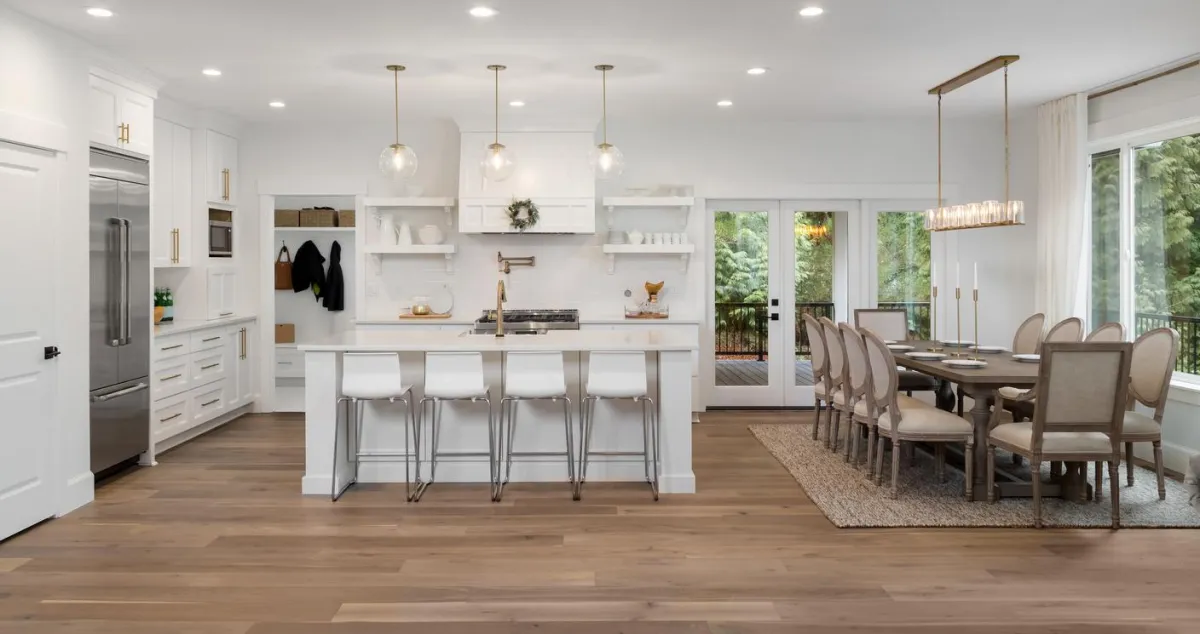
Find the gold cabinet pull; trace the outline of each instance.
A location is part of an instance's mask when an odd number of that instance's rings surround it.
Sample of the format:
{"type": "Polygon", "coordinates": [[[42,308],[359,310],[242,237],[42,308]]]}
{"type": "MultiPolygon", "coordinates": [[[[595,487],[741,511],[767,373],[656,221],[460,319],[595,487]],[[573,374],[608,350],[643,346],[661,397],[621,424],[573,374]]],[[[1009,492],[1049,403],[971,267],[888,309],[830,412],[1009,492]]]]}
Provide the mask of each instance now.
{"type": "Polygon", "coordinates": [[[230,200],[230,178],[231,174],[229,168],[222,169],[223,191],[222,198],[226,201],[230,200]]]}
{"type": "Polygon", "coordinates": [[[243,360],[246,359],[246,349],[247,341],[246,336],[247,332],[245,328],[240,329],[240,353],[239,358],[243,360]]]}
{"type": "Polygon", "coordinates": [[[200,367],[202,371],[211,369],[219,366],[221,364],[217,363],[206,365],[200,367]]]}
{"type": "Polygon", "coordinates": [[[217,403],[221,400],[219,398],[203,403],[201,403],[201,407],[206,407],[217,403]]]}
{"type": "Polygon", "coordinates": [[[131,124],[125,123],[125,142],[130,144],[131,140],[131,124]]]}
{"type": "Polygon", "coordinates": [[[160,419],[160,423],[164,423],[177,418],[181,417],[183,414],[181,413],[177,413],[173,415],[166,418],[160,419]]]}
{"type": "Polygon", "coordinates": [[[182,374],[174,374],[169,376],[161,378],[159,381],[164,382],[176,379],[182,377],[182,374]]]}

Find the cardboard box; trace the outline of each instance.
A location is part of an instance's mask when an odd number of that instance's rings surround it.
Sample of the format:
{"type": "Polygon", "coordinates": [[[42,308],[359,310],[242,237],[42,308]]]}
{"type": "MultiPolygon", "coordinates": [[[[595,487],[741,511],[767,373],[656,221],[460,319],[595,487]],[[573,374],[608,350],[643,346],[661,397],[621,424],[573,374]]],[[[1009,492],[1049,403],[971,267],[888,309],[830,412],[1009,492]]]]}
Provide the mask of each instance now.
{"type": "Polygon", "coordinates": [[[279,209],[275,211],[275,216],[274,227],[300,227],[300,210],[279,209]]]}
{"type": "Polygon", "coordinates": [[[275,329],[275,344],[286,344],[295,343],[295,325],[290,323],[286,324],[276,324],[275,329]]]}

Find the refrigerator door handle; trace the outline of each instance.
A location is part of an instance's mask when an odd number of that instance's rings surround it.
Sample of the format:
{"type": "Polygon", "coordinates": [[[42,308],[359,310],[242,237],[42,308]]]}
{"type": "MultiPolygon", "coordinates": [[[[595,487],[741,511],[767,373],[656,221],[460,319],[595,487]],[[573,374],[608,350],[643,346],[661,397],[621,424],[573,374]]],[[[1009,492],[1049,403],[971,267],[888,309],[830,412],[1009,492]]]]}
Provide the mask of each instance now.
{"type": "Polygon", "coordinates": [[[117,398],[148,389],[149,385],[148,383],[141,382],[131,387],[114,392],[98,396],[91,396],[91,402],[105,402],[112,399],[117,398]]]}
{"type": "Polygon", "coordinates": [[[124,295],[123,290],[124,278],[124,262],[123,255],[124,251],[123,224],[122,219],[113,217],[108,219],[109,225],[116,228],[115,245],[115,251],[109,251],[108,267],[111,275],[116,278],[109,287],[122,289],[115,297],[110,294],[108,301],[108,320],[107,335],[110,347],[118,347],[124,345],[123,322],[123,307],[124,295]]]}
{"type": "Polygon", "coordinates": [[[132,251],[131,223],[129,219],[123,218],[125,241],[124,256],[124,279],[123,283],[124,293],[123,299],[124,311],[124,339],[121,345],[128,345],[132,343],[131,310],[131,285],[132,251]]]}
{"type": "Polygon", "coordinates": [[[120,323],[120,345],[124,346],[132,343],[131,332],[130,286],[131,252],[130,221],[124,218],[119,218],[121,239],[119,256],[120,260],[120,311],[119,315],[120,323]]]}

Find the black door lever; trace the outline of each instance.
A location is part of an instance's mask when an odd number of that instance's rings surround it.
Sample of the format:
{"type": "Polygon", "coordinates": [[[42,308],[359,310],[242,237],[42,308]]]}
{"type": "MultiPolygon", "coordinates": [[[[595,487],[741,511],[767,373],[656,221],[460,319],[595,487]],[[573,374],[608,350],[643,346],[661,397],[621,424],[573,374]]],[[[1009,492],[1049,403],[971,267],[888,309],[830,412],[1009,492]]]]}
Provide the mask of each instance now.
{"type": "Polygon", "coordinates": [[[46,346],[44,349],[44,359],[48,360],[53,359],[61,355],[61,351],[55,346],[46,346]]]}

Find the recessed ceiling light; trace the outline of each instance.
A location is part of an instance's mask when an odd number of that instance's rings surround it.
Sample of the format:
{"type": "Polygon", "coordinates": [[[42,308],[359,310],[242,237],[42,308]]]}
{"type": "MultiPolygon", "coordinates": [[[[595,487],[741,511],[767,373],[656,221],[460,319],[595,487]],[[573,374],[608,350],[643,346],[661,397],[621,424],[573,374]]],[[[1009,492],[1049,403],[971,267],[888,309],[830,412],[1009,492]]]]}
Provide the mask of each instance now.
{"type": "Polygon", "coordinates": [[[213,68],[206,68],[202,70],[202,74],[212,77],[217,77],[222,75],[222,73],[219,69],[213,68]]]}
{"type": "Polygon", "coordinates": [[[526,105],[524,101],[522,101],[516,100],[518,101],[512,101],[508,104],[512,107],[523,107],[526,105]]]}
{"type": "Polygon", "coordinates": [[[112,11],[108,9],[96,7],[86,9],[87,14],[94,17],[102,18],[106,18],[111,17],[114,15],[112,11]]]}
{"type": "Polygon", "coordinates": [[[810,6],[800,9],[799,14],[803,17],[816,17],[821,15],[824,13],[824,9],[820,7],[816,6],[810,6]]]}
{"type": "Polygon", "coordinates": [[[717,106],[723,108],[727,108],[732,106],[733,102],[729,100],[722,100],[717,102],[717,106]]]}
{"type": "Polygon", "coordinates": [[[469,10],[470,15],[480,18],[486,18],[494,16],[499,12],[492,8],[484,6],[477,6],[469,10]]]}
{"type": "Polygon", "coordinates": [[[755,67],[747,70],[748,75],[762,75],[768,72],[768,68],[759,67],[755,67]]]}
{"type": "Polygon", "coordinates": [[[271,101],[268,105],[272,108],[277,108],[277,109],[286,107],[285,103],[281,101],[271,101]]]}

